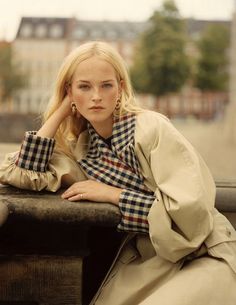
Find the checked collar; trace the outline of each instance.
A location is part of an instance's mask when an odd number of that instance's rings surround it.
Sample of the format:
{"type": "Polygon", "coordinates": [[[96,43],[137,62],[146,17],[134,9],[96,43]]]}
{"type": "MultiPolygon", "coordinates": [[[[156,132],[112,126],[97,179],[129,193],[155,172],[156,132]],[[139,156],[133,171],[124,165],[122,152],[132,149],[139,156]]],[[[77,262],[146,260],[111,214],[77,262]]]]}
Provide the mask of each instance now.
{"type": "Polygon", "coordinates": [[[127,114],[119,118],[115,118],[113,125],[113,130],[110,148],[96,132],[92,126],[88,123],[88,131],[90,135],[90,141],[89,148],[85,157],[79,161],[79,164],[91,179],[95,179],[108,184],[126,188],[145,191],[147,190],[143,183],[143,179],[139,167],[139,163],[136,156],[134,147],[135,141],[134,137],[135,133],[136,118],[136,114],[127,114]]]}
{"type": "MultiPolygon", "coordinates": [[[[112,135],[111,140],[111,149],[119,154],[121,153],[124,148],[128,145],[134,145],[134,137],[136,118],[135,114],[127,114],[119,118],[115,117],[114,119],[112,135]]],[[[107,150],[107,145],[104,141],[96,132],[89,122],[88,123],[88,131],[90,135],[90,147],[96,148],[98,154],[103,152],[107,150]]]]}

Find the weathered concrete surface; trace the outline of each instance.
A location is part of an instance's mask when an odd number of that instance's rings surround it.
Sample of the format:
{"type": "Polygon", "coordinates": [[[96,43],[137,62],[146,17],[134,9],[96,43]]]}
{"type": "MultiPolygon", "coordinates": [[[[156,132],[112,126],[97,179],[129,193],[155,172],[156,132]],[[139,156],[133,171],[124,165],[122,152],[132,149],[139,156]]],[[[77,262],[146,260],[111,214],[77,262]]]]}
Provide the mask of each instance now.
{"type": "Polygon", "coordinates": [[[219,183],[221,182],[217,183],[216,205],[216,207],[222,212],[229,212],[236,213],[236,183],[223,182],[219,183]]]}
{"type": "Polygon", "coordinates": [[[0,202],[0,226],[7,220],[9,213],[9,211],[7,205],[4,204],[0,202]]]}
{"type": "Polygon", "coordinates": [[[120,222],[120,213],[118,207],[108,203],[98,203],[86,201],[80,202],[71,202],[67,200],[63,200],[60,195],[63,191],[57,193],[41,192],[37,192],[22,190],[12,187],[8,187],[0,186],[0,203],[8,207],[9,213],[13,213],[24,218],[35,220],[66,223],[73,223],[83,225],[98,225],[115,227],[120,222]]]}
{"type": "Polygon", "coordinates": [[[228,218],[228,219],[234,227],[236,230],[236,183],[232,182],[231,183],[227,182],[221,182],[217,183],[216,204],[217,209],[228,218]]]}
{"type": "Polygon", "coordinates": [[[116,227],[120,219],[120,213],[118,207],[107,203],[77,202],[71,202],[61,199],[60,195],[63,191],[56,193],[27,191],[8,186],[0,186],[0,209],[7,215],[6,209],[9,210],[9,216],[0,228],[0,284],[0,303],[9,304],[13,301],[28,305],[87,305],[100,284],[113,259],[123,235],[117,236],[116,227]]]}
{"type": "MultiPolygon", "coordinates": [[[[44,192],[38,192],[23,190],[8,186],[0,186],[0,206],[6,215],[5,218],[7,217],[6,208],[7,207],[10,213],[17,215],[17,217],[40,221],[48,221],[52,223],[67,223],[74,224],[116,227],[120,220],[121,215],[118,207],[108,203],[99,203],[86,201],[80,202],[71,202],[67,200],[63,200],[60,195],[64,191],[62,190],[56,193],[44,192]]],[[[236,183],[225,183],[217,183],[216,208],[223,213],[235,217],[236,213],[236,183]]],[[[233,224],[236,228],[236,218],[233,224]]]]}
{"type": "Polygon", "coordinates": [[[66,257],[60,256],[56,257],[52,256],[41,256],[33,255],[23,256],[19,255],[13,256],[0,256],[0,304],[39,305],[82,305],[82,296],[81,292],[82,282],[82,258],[76,257],[66,257]]]}

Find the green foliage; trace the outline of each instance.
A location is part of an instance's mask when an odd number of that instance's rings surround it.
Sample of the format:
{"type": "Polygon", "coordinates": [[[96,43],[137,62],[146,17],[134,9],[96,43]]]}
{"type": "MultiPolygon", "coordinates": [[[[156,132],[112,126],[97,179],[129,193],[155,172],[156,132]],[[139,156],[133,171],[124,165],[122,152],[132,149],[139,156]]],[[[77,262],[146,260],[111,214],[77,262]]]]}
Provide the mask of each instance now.
{"type": "Polygon", "coordinates": [[[131,70],[131,77],[135,88],[138,92],[149,93],[156,95],[163,95],[170,92],[176,92],[182,87],[189,75],[190,69],[188,59],[185,53],[185,45],[186,41],[185,28],[185,23],[180,17],[179,13],[173,1],[165,1],[161,10],[159,11],[155,11],[149,21],[148,26],[141,37],[137,47],[134,59],[134,64],[131,70]]]}
{"type": "Polygon", "coordinates": [[[227,89],[228,83],[228,56],[227,52],[229,48],[230,36],[229,29],[223,25],[213,24],[208,26],[202,35],[198,42],[198,46],[200,54],[197,67],[197,71],[195,81],[197,87],[204,91],[208,90],[219,91],[223,91],[227,89]]]}
{"type": "Polygon", "coordinates": [[[13,94],[19,89],[25,86],[26,80],[26,76],[21,73],[17,65],[13,63],[12,56],[12,52],[11,48],[9,44],[6,43],[0,46],[0,99],[4,102],[12,98],[13,94]]]}

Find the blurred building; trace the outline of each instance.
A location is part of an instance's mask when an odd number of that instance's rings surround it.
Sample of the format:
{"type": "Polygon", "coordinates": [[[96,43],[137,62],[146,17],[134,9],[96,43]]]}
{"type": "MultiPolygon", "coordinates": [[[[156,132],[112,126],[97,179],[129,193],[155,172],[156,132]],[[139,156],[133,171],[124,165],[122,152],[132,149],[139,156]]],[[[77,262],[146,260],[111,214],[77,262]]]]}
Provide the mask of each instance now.
{"type": "MultiPolygon", "coordinates": [[[[1,109],[5,108],[5,110],[10,110],[10,105],[5,105],[7,104],[3,103],[4,90],[3,79],[5,73],[4,69],[6,68],[1,66],[0,67],[0,102],[0,109],[1,109]]],[[[0,40],[0,65],[1,65],[3,60],[6,60],[5,54],[6,56],[6,49],[10,49],[11,47],[11,43],[4,40],[0,40]]]]}
{"type": "MultiPolygon", "coordinates": [[[[132,64],[134,50],[137,39],[147,26],[147,22],[132,22],[92,21],[78,20],[74,18],[48,18],[22,17],[15,40],[13,42],[13,47],[15,59],[20,65],[21,69],[28,75],[28,83],[25,89],[19,91],[15,96],[13,100],[14,111],[21,113],[38,113],[43,111],[49,99],[58,69],[66,55],[74,48],[82,43],[91,40],[102,40],[111,43],[120,53],[126,61],[128,65],[132,64]]],[[[193,39],[197,39],[200,33],[211,21],[202,21],[190,19],[187,22],[188,33],[193,39]]],[[[175,102],[160,100],[158,101],[159,108],[168,109],[169,116],[177,110],[176,106],[171,108],[170,105],[177,105],[175,102]]],[[[197,56],[197,51],[191,39],[186,51],[190,56],[197,56]]],[[[230,26],[230,22],[223,23],[230,26]]],[[[151,99],[155,104],[155,99],[151,99]]],[[[192,109],[191,105],[187,109],[192,109]]],[[[180,104],[179,111],[181,111],[181,106],[180,104]]]]}
{"type": "Polygon", "coordinates": [[[186,22],[187,32],[190,38],[191,38],[188,43],[186,52],[193,57],[197,57],[198,55],[198,51],[196,47],[195,42],[196,41],[200,38],[202,32],[210,25],[214,25],[214,24],[226,26],[228,29],[229,27],[230,29],[231,21],[217,20],[198,20],[190,18],[191,19],[187,19],[186,22]]]}
{"type": "Polygon", "coordinates": [[[13,43],[15,59],[20,64],[21,68],[28,76],[28,83],[26,88],[18,93],[14,99],[14,109],[22,113],[38,112],[44,108],[48,101],[51,91],[58,69],[66,55],[74,48],[80,44],[90,40],[100,40],[107,41],[113,45],[120,53],[130,65],[132,61],[134,44],[140,32],[143,31],[144,23],[125,22],[95,21],[83,21],[72,18],[35,18],[23,17],[20,23],[16,38],[13,43]]]}
{"type": "Polygon", "coordinates": [[[55,72],[59,66],[68,49],[70,23],[68,19],[64,18],[22,18],[13,46],[15,61],[19,63],[21,70],[26,73],[28,81],[27,86],[14,97],[14,109],[22,113],[38,112],[43,100],[48,99],[49,89],[55,77],[55,72]]]}

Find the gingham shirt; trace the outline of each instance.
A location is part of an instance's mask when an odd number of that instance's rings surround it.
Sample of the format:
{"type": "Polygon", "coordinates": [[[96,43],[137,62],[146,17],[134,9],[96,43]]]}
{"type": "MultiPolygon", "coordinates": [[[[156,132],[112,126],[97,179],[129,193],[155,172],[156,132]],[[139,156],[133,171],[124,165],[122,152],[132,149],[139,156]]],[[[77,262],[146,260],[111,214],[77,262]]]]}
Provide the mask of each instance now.
{"type": "MultiPolygon", "coordinates": [[[[120,118],[116,118],[113,125],[113,131],[110,145],[105,142],[96,132],[90,124],[88,124],[88,130],[90,137],[89,149],[86,155],[82,160],[77,161],[90,179],[98,181],[123,189],[119,201],[119,206],[122,216],[121,221],[118,226],[118,230],[125,231],[147,233],[149,228],[147,218],[150,209],[155,198],[153,192],[149,191],[143,182],[143,178],[139,168],[139,164],[134,151],[135,131],[136,115],[130,114],[120,118]]],[[[31,132],[26,134],[19,157],[16,163],[19,167],[43,172],[46,171],[55,143],[55,139],[42,138],[35,135],[31,132]]]]}
{"type": "Polygon", "coordinates": [[[119,205],[122,216],[118,229],[124,231],[140,232],[147,233],[148,231],[148,225],[147,216],[154,199],[153,192],[150,192],[144,184],[142,175],[139,168],[139,164],[134,151],[134,142],[136,115],[130,114],[114,120],[112,137],[110,146],[99,136],[90,124],[88,124],[88,129],[90,136],[90,147],[85,158],[79,161],[80,166],[86,173],[89,178],[114,186],[124,189],[120,196],[119,205]]]}

